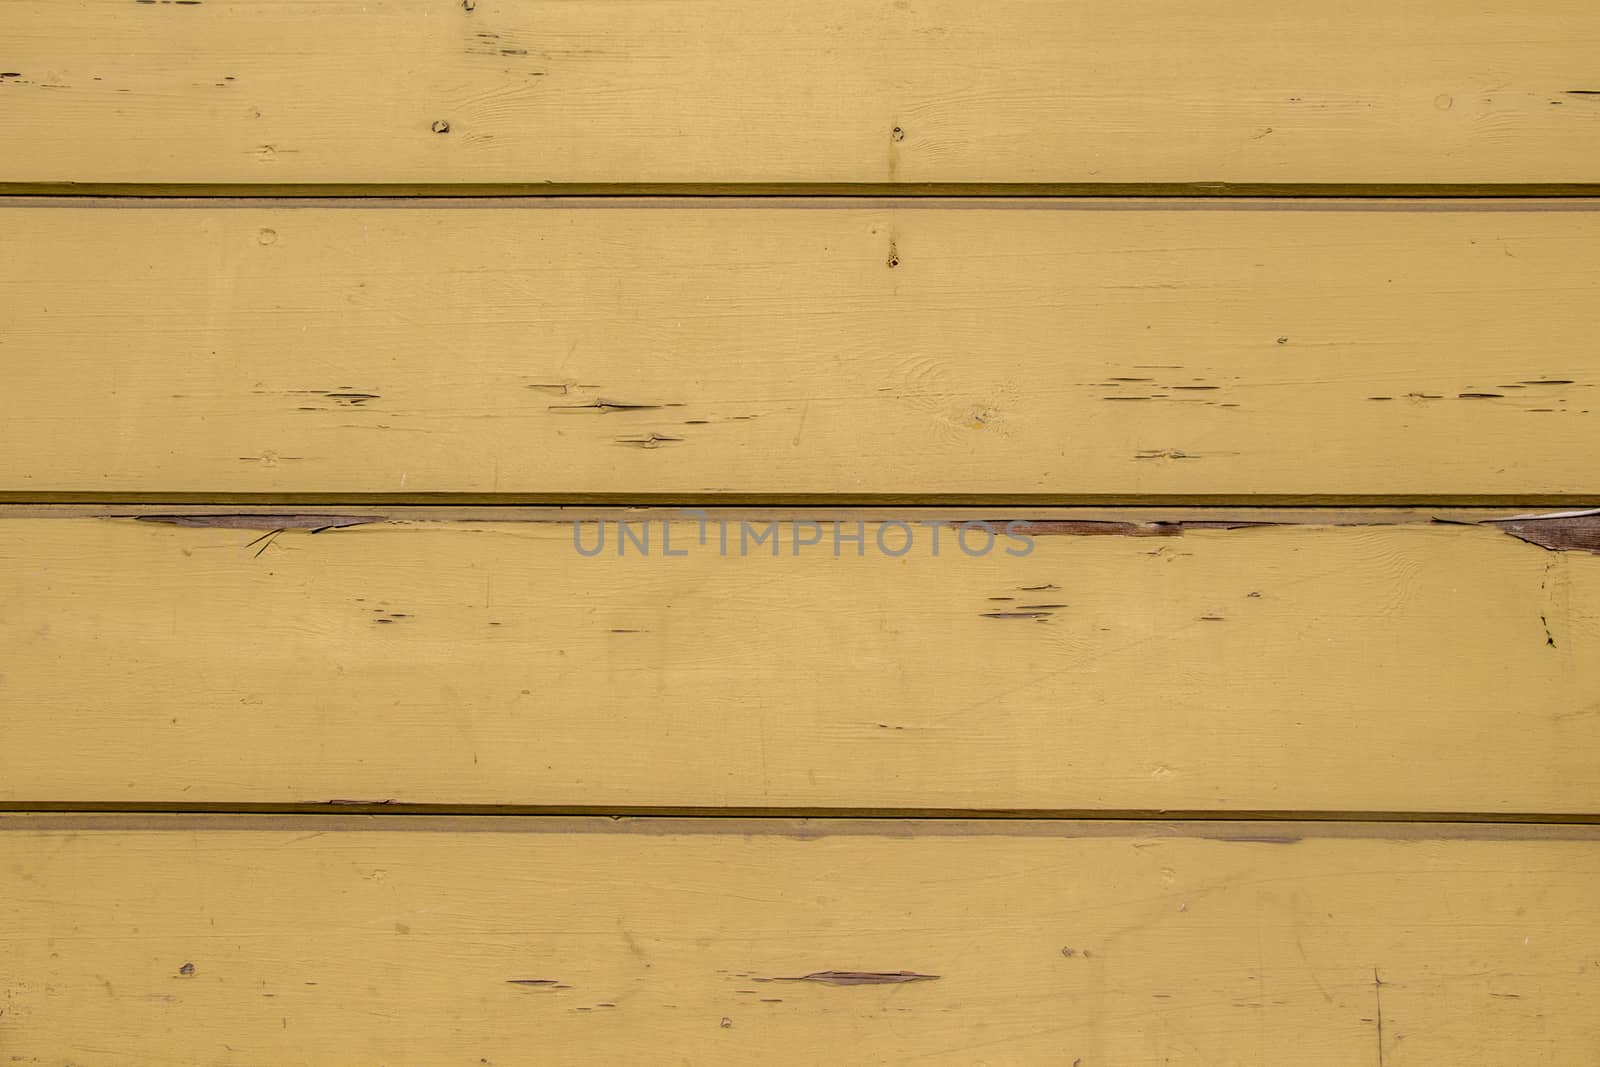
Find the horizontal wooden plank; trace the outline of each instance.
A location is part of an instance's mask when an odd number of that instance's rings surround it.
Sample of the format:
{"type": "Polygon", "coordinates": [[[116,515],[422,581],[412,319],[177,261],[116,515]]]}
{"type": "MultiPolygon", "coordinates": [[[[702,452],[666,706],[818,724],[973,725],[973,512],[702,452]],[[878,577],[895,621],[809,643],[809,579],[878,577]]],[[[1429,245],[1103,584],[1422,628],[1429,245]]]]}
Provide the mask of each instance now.
{"type": "Polygon", "coordinates": [[[737,0],[560,3],[555,0],[311,0],[296,3],[241,0],[7,0],[0,131],[13,147],[0,171],[4,181],[293,182],[924,182],[1593,182],[1600,179],[1593,56],[1600,45],[1600,10],[1582,0],[1541,0],[1493,10],[1455,0],[1394,4],[1363,0],[1295,12],[1262,0],[1191,9],[1165,3],[924,0],[809,0],[774,18],[769,5],[737,0]]]}
{"type": "Polygon", "coordinates": [[[781,522],[735,512],[697,520],[635,512],[628,541],[596,521],[388,521],[365,513],[0,519],[0,646],[6,649],[0,802],[286,804],[340,802],[612,807],[927,809],[1400,811],[1594,814],[1600,791],[1600,658],[1600,541],[1593,518],[1503,524],[1205,526],[1204,516],[1156,512],[1143,523],[1083,522],[1068,512],[994,533],[945,527],[935,555],[933,510],[878,523],[781,522]]]}
{"type": "Polygon", "coordinates": [[[1388,1067],[1490,1062],[1588,1063],[1600,1048],[1595,945],[1600,848],[1592,828],[1487,841],[1405,826],[1323,836],[1321,827],[1228,825],[1122,829],[1069,823],[978,827],[904,823],[615,823],[505,820],[218,819],[0,819],[1,1047],[19,1062],[138,1065],[595,1063],[1272,1064],[1384,1063],[1388,1067]]]}
{"type": "Polygon", "coordinates": [[[716,203],[596,200],[311,207],[162,203],[145,209],[23,201],[0,207],[0,330],[10,371],[0,405],[0,493],[463,493],[659,495],[987,494],[1051,502],[1117,495],[1361,495],[1600,494],[1592,457],[1600,432],[1592,348],[1600,305],[1600,211],[1593,202],[1460,203],[987,201],[716,203]]]}

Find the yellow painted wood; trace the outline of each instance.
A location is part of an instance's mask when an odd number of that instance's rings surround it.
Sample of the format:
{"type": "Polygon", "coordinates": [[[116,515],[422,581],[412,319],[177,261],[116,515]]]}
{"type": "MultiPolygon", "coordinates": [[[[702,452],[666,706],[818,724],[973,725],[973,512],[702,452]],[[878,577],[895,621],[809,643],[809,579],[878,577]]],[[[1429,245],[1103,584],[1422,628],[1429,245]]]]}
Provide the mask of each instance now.
{"type": "Polygon", "coordinates": [[[1600,45],[1600,11],[1583,0],[1542,0],[1492,9],[1458,0],[1365,0],[1301,11],[1260,0],[1199,7],[1119,0],[1066,4],[1019,0],[805,0],[774,16],[770,5],[746,0],[563,3],[555,0],[314,0],[298,3],[221,0],[7,0],[0,128],[10,146],[0,180],[180,182],[536,182],[941,181],[1596,182],[1594,53],[1600,45]]]}
{"type": "MultiPolygon", "coordinates": [[[[339,801],[598,806],[1592,812],[1600,795],[1600,658],[1600,556],[1543,549],[1491,528],[1445,525],[1193,529],[1180,536],[1034,536],[1028,554],[1002,536],[988,555],[967,557],[947,529],[936,558],[927,526],[900,559],[881,554],[877,526],[865,527],[867,555],[826,527],[786,524],[742,558],[736,514],[725,557],[715,523],[700,546],[696,521],[675,522],[666,558],[659,519],[649,526],[652,555],[618,554],[615,525],[600,556],[580,557],[568,522],[385,522],[309,533],[334,520],[245,517],[246,529],[195,528],[132,520],[19,518],[0,522],[0,646],[5,648],[0,796],[5,802],[292,804],[339,801]]],[[[906,532],[887,526],[883,543],[898,550],[906,532]]]]}
{"type": "Polygon", "coordinates": [[[10,206],[0,209],[0,329],[8,372],[0,407],[0,492],[284,493],[817,494],[1515,494],[1600,492],[1592,459],[1600,434],[1593,402],[1600,215],[1592,203],[1258,203],[1055,201],[709,203],[595,200],[355,206],[10,206]]]}
{"type": "Polygon", "coordinates": [[[1328,1064],[1591,1063],[1599,1047],[1596,881],[1600,856],[1593,830],[1489,835],[1461,828],[1208,824],[1174,827],[1043,824],[623,822],[347,819],[16,818],[0,819],[0,1048],[21,1062],[157,1065],[644,1063],[1180,1064],[1328,1064]],[[833,972],[927,975],[919,980],[850,985],[796,978],[833,972]]]}

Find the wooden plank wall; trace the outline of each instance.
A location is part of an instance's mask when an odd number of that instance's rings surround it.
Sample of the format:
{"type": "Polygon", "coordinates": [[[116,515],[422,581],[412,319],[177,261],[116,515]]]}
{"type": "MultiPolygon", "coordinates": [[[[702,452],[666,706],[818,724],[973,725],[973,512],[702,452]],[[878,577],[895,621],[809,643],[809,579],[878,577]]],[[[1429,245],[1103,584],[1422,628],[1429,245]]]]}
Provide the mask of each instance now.
{"type": "Polygon", "coordinates": [[[70,199],[48,210],[13,199],[0,207],[0,223],[21,253],[0,264],[0,325],[16,363],[0,445],[14,459],[0,492],[507,493],[559,502],[592,495],[778,494],[804,504],[843,491],[929,502],[960,494],[1051,502],[1154,494],[1248,500],[1264,494],[1390,497],[1567,494],[1580,504],[1600,497],[1589,445],[1600,438],[1594,344],[1600,300],[1600,200],[1494,202],[1006,200],[600,200],[559,198],[467,202],[140,202],[70,199]]]}
{"type": "Polygon", "coordinates": [[[187,0],[7,0],[7,120],[15,145],[4,179],[40,183],[710,183],[1034,183],[1593,184],[1600,11],[1583,0],[1535,0],[1494,10],[1460,0],[1417,0],[1400,11],[1383,0],[1299,12],[1265,0],[1187,9],[1154,0],[1098,0],[1068,5],[1031,0],[805,0],[778,13],[748,0],[389,0],[187,0]]]}
{"type": "Polygon", "coordinates": [[[0,869],[0,945],[8,959],[7,1051],[43,1062],[704,1063],[1234,1063],[1311,1064],[1587,1062],[1594,1045],[1597,842],[1594,827],[1423,827],[1391,824],[982,822],[492,819],[307,816],[10,816],[0,820],[10,862],[0,869]]]}
{"type": "Polygon", "coordinates": [[[667,512],[483,513],[460,520],[324,514],[54,514],[0,521],[0,642],[21,653],[7,673],[9,728],[25,741],[0,751],[0,797],[14,801],[305,805],[328,800],[511,806],[1118,810],[1184,809],[1537,813],[1586,811],[1600,787],[1600,659],[1600,556],[1527,542],[1493,524],[1371,512],[1240,526],[1202,510],[1164,512],[1165,528],[1057,511],[995,530],[991,551],[983,527],[928,527],[926,514],[902,508],[871,524],[714,511],[702,546],[699,521],[667,512]]]}
{"type": "Polygon", "coordinates": [[[13,1063],[113,1065],[785,1063],[1420,1065],[1599,1062],[1600,751],[1600,354],[1600,8],[1559,0],[1493,12],[1455,0],[1284,10],[1281,5],[810,0],[781,9],[747,0],[0,0],[0,762],[0,1058],[13,1063]]]}

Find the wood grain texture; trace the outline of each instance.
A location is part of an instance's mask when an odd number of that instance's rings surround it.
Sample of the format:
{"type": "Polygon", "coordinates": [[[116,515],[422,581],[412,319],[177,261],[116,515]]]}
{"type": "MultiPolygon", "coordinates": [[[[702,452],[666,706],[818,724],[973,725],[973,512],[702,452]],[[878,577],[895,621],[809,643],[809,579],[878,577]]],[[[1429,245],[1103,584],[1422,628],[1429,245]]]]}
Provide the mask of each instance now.
{"type": "Polygon", "coordinates": [[[1027,201],[719,202],[592,200],[321,207],[195,204],[51,206],[15,201],[0,209],[0,339],[10,373],[0,405],[1,492],[20,493],[465,493],[664,495],[988,494],[1050,501],[1111,495],[1600,494],[1592,458],[1600,436],[1593,343],[1600,314],[1599,213],[1592,202],[1348,203],[1027,201]]]}
{"type": "Polygon", "coordinates": [[[1068,823],[993,828],[932,824],[583,823],[554,820],[372,820],[359,829],[332,819],[52,820],[0,818],[0,1047],[20,1061],[174,1067],[193,1064],[763,1063],[1116,1064],[1428,1065],[1591,1062],[1600,1050],[1595,945],[1600,848],[1591,831],[1500,840],[1448,839],[1419,826],[1322,837],[1318,827],[1111,828],[1068,823]]]}
{"type": "Polygon", "coordinates": [[[556,0],[277,0],[7,0],[0,129],[11,146],[0,180],[180,182],[884,182],[954,181],[1165,182],[1594,182],[1600,179],[1593,56],[1600,45],[1600,11],[1583,0],[1540,0],[1494,11],[1459,0],[1424,0],[1399,7],[1377,0],[1295,11],[1261,0],[1188,8],[1165,3],[924,0],[811,0],[774,12],[753,0],[563,3],[556,0]]]}
{"type": "MultiPolygon", "coordinates": [[[[724,556],[716,522],[674,521],[668,558],[660,519],[649,522],[650,556],[608,526],[605,552],[579,556],[571,522],[362,522],[372,516],[245,515],[171,521],[21,518],[0,522],[0,647],[6,648],[0,801],[291,805],[335,801],[510,805],[1105,810],[1137,809],[1594,813],[1600,790],[1600,658],[1600,556],[1542,548],[1496,528],[1444,525],[1133,529],[1086,537],[1071,524],[1036,523],[1027,554],[1001,534],[988,554],[968,557],[948,528],[935,557],[925,510],[864,531],[866,555],[827,526],[740,527],[734,515],[724,556]]],[[[599,532],[592,523],[576,531],[590,551],[599,532]]]]}

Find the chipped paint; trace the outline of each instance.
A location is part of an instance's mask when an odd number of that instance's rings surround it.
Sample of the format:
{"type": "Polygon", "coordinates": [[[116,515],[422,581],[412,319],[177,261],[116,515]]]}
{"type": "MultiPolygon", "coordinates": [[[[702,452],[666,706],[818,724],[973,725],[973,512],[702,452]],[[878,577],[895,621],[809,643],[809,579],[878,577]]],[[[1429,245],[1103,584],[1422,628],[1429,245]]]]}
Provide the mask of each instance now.
{"type": "Polygon", "coordinates": [[[384,521],[381,517],[323,514],[265,513],[221,513],[217,514],[150,514],[130,516],[138,521],[194,528],[276,531],[295,529],[306,529],[314,532],[345,528],[384,521]]]}
{"type": "MultiPolygon", "coordinates": [[[[1181,537],[1190,532],[1319,527],[1445,525],[1493,529],[1548,550],[1600,554],[1600,508],[1498,516],[1462,510],[1459,514],[1396,509],[1364,511],[1357,509],[1233,509],[1271,517],[1251,518],[1201,509],[1170,509],[1171,517],[1140,520],[1085,514],[1059,518],[1037,513],[1015,519],[995,519],[991,511],[972,513],[955,507],[948,512],[951,524],[976,521],[1031,537],[1181,537]]],[[[133,506],[113,513],[90,506],[41,504],[11,508],[14,516],[84,515],[190,527],[268,531],[305,530],[316,532],[374,523],[465,522],[551,523],[679,518],[699,524],[701,512],[714,510],[781,523],[828,521],[847,517],[869,523],[893,521],[907,512],[891,508],[821,508],[809,511],[749,508],[706,509],[638,508],[477,508],[466,506],[447,509],[389,506],[364,514],[266,509],[252,512],[213,512],[200,507],[166,510],[133,506]]],[[[682,443],[682,438],[652,432],[636,436],[614,438],[617,444],[647,449],[682,443]]],[[[1059,590],[1056,584],[1019,587],[1024,593],[1059,590]]]]}
{"type": "Polygon", "coordinates": [[[1591,510],[1515,517],[1486,523],[1526,542],[1554,551],[1577,551],[1600,555],[1600,510],[1591,510]]]}
{"type": "Polygon", "coordinates": [[[908,971],[884,972],[850,971],[823,971],[795,977],[780,977],[768,979],[757,979],[758,981],[809,982],[841,986],[893,984],[937,980],[942,976],[908,971]]]}

